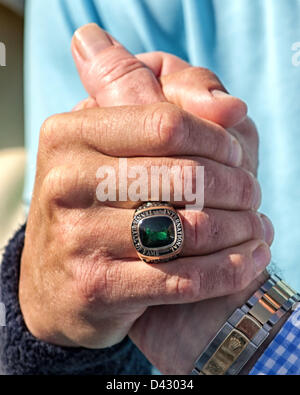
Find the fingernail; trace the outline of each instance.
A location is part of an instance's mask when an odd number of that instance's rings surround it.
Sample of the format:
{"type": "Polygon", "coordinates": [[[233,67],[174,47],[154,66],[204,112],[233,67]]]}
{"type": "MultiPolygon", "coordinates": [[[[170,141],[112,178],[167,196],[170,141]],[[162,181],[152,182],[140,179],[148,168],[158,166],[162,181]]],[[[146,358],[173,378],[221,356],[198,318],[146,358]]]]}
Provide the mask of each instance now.
{"type": "Polygon", "coordinates": [[[103,30],[96,24],[92,23],[84,26],[80,28],[75,32],[74,39],[74,43],[78,52],[84,60],[88,60],[94,57],[100,52],[105,49],[113,45],[111,40],[104,30],[103,30]]]}
{"type": "Polygon", "coordinates": [[[211,91],[211,94],[216,97],[218,98],[219,97],[231,96],[230,94],[224,91],[216,89],[215,89],[211,91]]]}
{"type": "Polygon", "coordinates": [[[270,262],[270,252],[269,248],[266,244],[262,244],[257,248],[255,249],[252,255],[257,272],[262,272],[270,262]]]}
{"type": "Polygon", "coordinates": [[[231,144],[230,159],[229,159],[231,164],[234,166],[240,166],[242,163],[243,152],[240,144],[237,139],[233,136],[229,136],[231,137],[231,144]]]}
{"type": "Polygon", "coordinates": [[[262,214],[259,214],[263,226],[264,232],[264,240],[270,245],[272,244],[274,237],[274,228],[269,218],[262,214]]]}

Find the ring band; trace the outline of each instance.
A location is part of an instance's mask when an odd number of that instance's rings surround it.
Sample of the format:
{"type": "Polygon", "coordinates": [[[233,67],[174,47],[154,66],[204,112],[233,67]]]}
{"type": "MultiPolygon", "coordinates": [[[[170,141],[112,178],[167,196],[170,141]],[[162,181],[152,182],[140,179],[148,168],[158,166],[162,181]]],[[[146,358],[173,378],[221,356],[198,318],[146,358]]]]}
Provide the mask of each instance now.
{"type": "Polygon", "coordinates": [[[167,262],[177,258],[180,254],[183,248],[184,240],[184,233],[181,219],[177,212],[169,203],[161,202],[149,202],[139,207],[135,212],[131,227],[131,231],[134,248],[135,248],[140,259],[148,263],[156,263],[167,262]]]}

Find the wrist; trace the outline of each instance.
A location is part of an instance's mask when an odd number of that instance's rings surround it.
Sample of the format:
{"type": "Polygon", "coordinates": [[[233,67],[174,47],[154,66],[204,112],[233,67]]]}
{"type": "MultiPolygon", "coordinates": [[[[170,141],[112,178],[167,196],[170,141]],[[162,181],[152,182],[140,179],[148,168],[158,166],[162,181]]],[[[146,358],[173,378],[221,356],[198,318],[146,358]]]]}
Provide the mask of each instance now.
{"type": "MultiPolygon", "coordinates": [[[[177,344],[177,351],[178,359],[174,360],[172,364],[172,373],[189,375],[193,369],[195,361],[204,350],[234,311],[241,306],[265,283],[269,276],[267,272],[263,272],[245,289],[234,294],[213,299],[202,301],[195,304],[183,305],[182,308],[190,325],[184,325],[181,330],[181,334],[177,344]]],[[[168,305],[167,312],[171,311],[172,307],[168,305]]]]}
{"type": "Polygon", "coordinates": [[[248,375],[252,369],[269,346],[275,338],[281,329],[289,318],[291,314],[292,313],[288,313],[280,319],[280,320],[271,330],[269,336],[266,340],[261,346],[259,350],[253,356],[244,367],[239,374],[240,375],[248,375]]]}
{"type": "Polygon", "coordinates": [[[231,375],[244,374],[248,373],[276,335],[289,316],[293,308],[300,299],[300,296],[276,275],[270,277],[243,305],[236,309],[213,338],[194,364],[193,374],[200,375],[231,375]]]}

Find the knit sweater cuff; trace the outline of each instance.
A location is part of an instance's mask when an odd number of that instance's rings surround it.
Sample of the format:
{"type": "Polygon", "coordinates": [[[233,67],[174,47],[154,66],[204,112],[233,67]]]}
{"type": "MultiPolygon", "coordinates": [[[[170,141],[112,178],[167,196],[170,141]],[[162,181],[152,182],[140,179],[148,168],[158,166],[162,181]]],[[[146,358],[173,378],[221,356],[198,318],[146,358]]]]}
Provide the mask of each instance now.
{"type": "Polygon", "coordinates": [[[106,349],[98,350],[90,350],[82,348],[69,348],[56,346],[37,340],[27,329],[20,308],[18,296],[18,289],[21,257],[24,244],[25,224],[15,235],[6,248],[1,266],[0,285],[0,301],[4,304],[6,312],[6,326],[0,328],[0,373],[5,374],[28,375],[62,375],[66,374],[77,375],[91,374],[95,375],[138,374],[151,374],[151,366],[145,358],[128,338],[117,345],[106,349]]]}

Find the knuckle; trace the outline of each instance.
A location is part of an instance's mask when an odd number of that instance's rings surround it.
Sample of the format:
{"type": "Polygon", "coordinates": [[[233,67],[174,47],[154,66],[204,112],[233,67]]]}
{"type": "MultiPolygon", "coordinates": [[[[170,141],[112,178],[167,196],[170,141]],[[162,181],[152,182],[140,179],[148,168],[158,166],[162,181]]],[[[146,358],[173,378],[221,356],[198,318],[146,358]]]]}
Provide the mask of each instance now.
{"type": "Polygon", "coordinates": [[[88,305],[94,303],[99,297],[99,295],[105,296],[106,285],[105,281],[100,282],[95,279],[96,270],[95,270],[94,266],[87,265],[85,268],[81,267],[80,274],[76,281],[79,297],[83,303],[83,304],[88,305]]]}
{"type": "Polygon", "coordinates": [[[112,60],[106,64],[102,62],[99,63],[99,59],[95,59],[92,63],[91,67],[88,73],[94,79],[96,74],[97,80],[101,85],[102,88],[106,88],[111,84],[119,80],[123,77],[137,70],[145,67],[143,63],[135,57],[122,57],[121,59],[119,56],[110,59],[112,60]]]}
{"type": "Polygon", "coordinates": [[[259,214],[255,212],[251,211],[247,212],[249,228],[250,229],[252,238],[255,239],[264,239],[264,230],[262,221],[259,214]]]}
{"type": "Polygon", "coordinates": [[[198,276],[193,276],[189,273],[185,273],[180,275],[176,274],[167,277],[166,286],[167,294],[175,296],[176,300],[180,303],[181,302],[191,302],[195,301],[199,297],[200,291],[200,283],[201,282],[197,281],[198,276]]]}
{"type": "Polygon", "coordinates": [[[192,232],[191,237],[191,239],[196,249],[199,244],[200,236],[200,227],[199,220],[200,222],[199,213],[195,211],[192,211],[189,219],[192,232]]]}
{"type": "Polygon", "coordinates": [[[57,166],[53,168],[48,172],[43,181],[42,186],[42,195],[48,204],[51,205],[56,202],[64,198],[69,195],[76,186],[76,175],[74,179],[74,171],[67,166],[61,165],[63,166],[57,166]]]}
{"type": "Polygon", "coordinates": [[[85,258],[76,268],[76,286],[79,297],[83,304],[87,306],[101,303],[104,306],[113,304],[115,291],[115,284],[119,281],[119,277],[117,271],[112,269],[112,265],[106,263],[101,253],[97,252],[90,256],[85,258]]]}
{"type": "Polygon", "coordinates": [[[174,154],[184,142],[186,138],[186,131],[187,131],[185,119],[183,112],[178,108],[173,105],[166,103],[161,103],[158,105],[154,105],[151,110],[148,119],[150,122],[150,127],[146,128],[150,134],[150,137],[155,148],[161,149],[165,154],[172,153],[174,154]]]}
{"type": "Polygon", "coordinates": [[[244,121],[240,124],[236,126],[236,128],[242,135],[248,139],[253,140],[258,143],[259,137],[258,131],[256,125],[253,120],[249,117],[246,117],[244,121]]]}
{"type": "Polygon", "coordinates": [[[106,298],[106,273],[103,269],[102,272],[103,276],[99,276],[99,267],[95,264],[87,264],[78,264],[77,266],[76,286],[79,298],[84,305],[89,305],[94,303],[100,298],[104,301],[106,298]]]}
{"type": "Polygon", "coordinates": [[[254,178],[248,173],[244,172],[244,177],[241,179],[243,180],[241,184],[240,198],[241,204],[243,207],[247,207],[251,208],[255,199],[255,189],[254,178]]]}
{"type": "Polygon", "coordinates": [[[190,78],[194,81],[196,81],[200,82],[204,84],[208,84],[210,88],[210,89],[214,87],[217,88],[221,86],[222,86],[219,79],[216,74],[212,71],[206,68],[200,67],[191,67],[193,68],[186,69],[185,72],[189,74],[190,78]]]}
{"type": "Polygon", "coordinates": [[[195,67],[195,72],[204,76],[204,75],[211,78],[216,79],[217,79],[217,77],[215,73],[209,69],[204,67],[195,67]]]}
{"type": "Polygon", "coordinates": [[[259,138],[258,130],[256,126],[256,125],[252,119],[248,117],[247,119],[246,117],[246,124],[248,124],[248,128],[249,132],[248,132],[252,139],[254,139],[257,144],[258,144],[259,138]]]}
{"type": "Polygon", "coordinates": [[[211,252],[211,248],[217,249],[222,243],[226,236],[226,229],[222,221],[218,220],[218,219],[215,215],[211,215],[209,212],[199,211],[191,211],[188,215],[188,224],[187,228],[191,230],[189,234],[189,239],[193,246],[196,250],[200,248],[203,253],[211,252]]]}
{"type": "Polygon", "coordinates": [[[218,130],[218,134],[217,137],[212,134],[211,138],[210,147],[211,157],[214,158],[222,158],[222,160],[226,160],[229,156],[228,151],[230,154],[230,143],[228,138],[221,127],[217,125],[216,126],[214,125],[215,130],[218,130]]]}
{"type": "Polygon", "coordinates": [[[216,171],[212,168],[208,166],[205,166],[205,167],[204,187],[206,195],[214,196],[218,194],[220,189],[226,194],[228,193],[227,188],[228,190],[227,184],[225,178],[219,177],[216,171]]]}
{"type": "Polygon", "coordinates": [[[219,244],[222,238],[223,240],[224,230],[221,222],[217,220],[214,216],[211,216],[210,218],[208,230],[208,239],[210,239],[212,243],[219,245],[219,244]]]}
{"type": "Polygon", "coordinates": [[[40,131],[40,144],[44,147],[48,148],[49,149],[55,149],[57,145],[58,135],[58,130],[60,129],[61,119],[61,115],[57,114],[50,117],[45,120],[42,125],[40,131]]]}
{"type": "Polygon", "coordinates": [[[45,177],[42,184],[42,196],[48,208],[54,207],[71,208],[85,208],[90,207],[93,203],[95,198],[94,194],[93,183],[90,182],[90,178],[88,172],[83,169],[68,165],[60,165],[52,168],[45,177]]]}
{"type": "Polygon", "coordinates": [[[229,257],[227,267],[227,280],[229,284],[232,284],[232,290],[237,292],[244,290],[248,286],[251,281],[250,274],[248,268],[251,264],[250,259],[246,255],[240,254],[231,254],[229,257]]]}
{"type": "Polygon", "coordinates": [[[65,169],[63,166],[59,166],[53,168],[48,172],[43,181],[42,188],[43,192],[47,197],[54,196],[60,191],[61,187],[61,186],[64,182],[65,176],[65,169]]]}
{"type": "Polygon", "coordinates": [[[183,218],[183,223],[186,230],[184,231],[188,231],[188,238],[191,244],[195,250],[201,245],[206,245],[211,233],[210,229],[206,232],[203,232],[204,227],[206,230],[210,223],[209,218],[207,214],[201,211],[192,210],[186,212],[183,218]]]}

